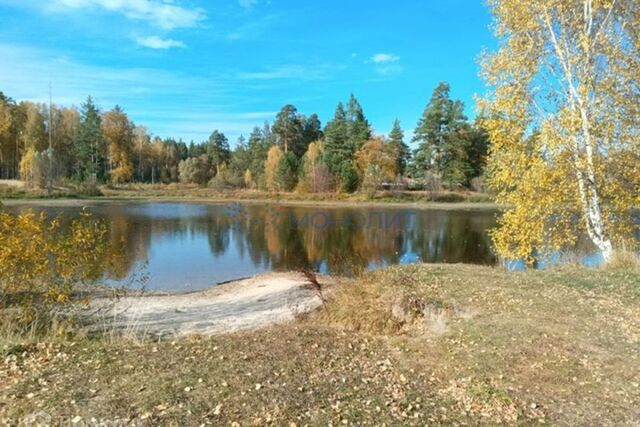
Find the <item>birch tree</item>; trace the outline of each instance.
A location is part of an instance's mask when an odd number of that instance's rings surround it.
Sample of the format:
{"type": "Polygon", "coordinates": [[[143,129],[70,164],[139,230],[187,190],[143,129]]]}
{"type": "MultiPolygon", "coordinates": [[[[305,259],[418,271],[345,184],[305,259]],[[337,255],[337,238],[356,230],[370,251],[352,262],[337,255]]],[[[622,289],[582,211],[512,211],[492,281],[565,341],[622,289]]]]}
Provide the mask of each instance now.
{"type": "Polygon", "coordinates": [[[633,210],[640,202],[640,3],[633,0],[489,0],[495,19],[495,32],[500,41],[499,50],[483,59],[484,74],[491,91],[479,104],[486,115],[484,124],[492,143],[489,164],[490,185],[498,192],[498,202],[508,206],[493,237],[501,255],[509,257],[523,257],[532,262],[533,251],[555,250],[574,244],[579,235],[586,234],[609,262],[617,249],[637,243],[632,236],[638,230],[633,210]]]}

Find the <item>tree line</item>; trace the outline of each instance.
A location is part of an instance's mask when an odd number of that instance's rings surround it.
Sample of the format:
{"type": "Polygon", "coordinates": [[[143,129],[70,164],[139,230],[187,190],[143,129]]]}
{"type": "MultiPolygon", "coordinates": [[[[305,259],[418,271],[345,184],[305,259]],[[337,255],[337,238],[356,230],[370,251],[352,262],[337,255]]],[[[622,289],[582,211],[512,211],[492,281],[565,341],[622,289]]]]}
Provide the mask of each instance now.
{"type": "Polygon", "coordinates": [[[292,105],[285,105],[272,122],[255,127],[247,138],[241,136],[232,150],[225,134],[215,129],[208,139],[199,143],[152,136],[144,126],[135,124],[119,105],[103,113],[89,96],[79,109],[23,101],[17,102],[0,92],[0,179],[21,179],[35,186],[44,187],[65,179],[80,182],[124,184],[130,182],[149,183],[183,182],[222,188],[241,188],[278,191],[325,192],[374,192],[384,185],[430,189],[470,187],[483,174],[488,143],[485,133],[464,115],[464,103],[450,98],[450,85],[441,82],[434,91],[417,125],[412,142],[417,143],[417,150],[410,150],[399,121],[395,120],[388,136],[376,135],[358,100],[352,95],[346,104],[338,104],[333,118],[323,127],[317,114],[303,115],[292,105]]]}

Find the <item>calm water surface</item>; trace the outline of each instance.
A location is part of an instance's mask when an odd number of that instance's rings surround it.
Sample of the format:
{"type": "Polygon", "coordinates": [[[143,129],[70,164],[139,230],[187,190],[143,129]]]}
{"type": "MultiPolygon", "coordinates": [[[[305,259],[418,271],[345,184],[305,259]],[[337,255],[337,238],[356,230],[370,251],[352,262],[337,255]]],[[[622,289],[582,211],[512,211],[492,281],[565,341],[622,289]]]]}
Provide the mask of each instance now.
{"type": "MultiPolygon", "coordinates": [[[[282,271],[310,267],[323,273],[349,274],[362,269],[374,269],[390,265],[420,262],[443,263],[465,263],[489,265],[498,262],[492,252],[488,230],[494,226],[496,212],[477,210],[413,210],[409,208],[340,208],[283,206],[276,204],[212,204],[111,202],[89,205],[88,210],[96,217],[104,219],[109,227],[109,237],[113,243],[122,244],[123,256],[109,271],[110,282],[117,285],[138,286],[142,283],[151,290],[183,291],[204,289],[214,284],[269,271],[282,271]]],[[[78,216],[81,207],[39,206],[32,208],[36,211],[45,211],[50,217],[61,215],[66,221],[78,216]]],[[[13,206],[11,211],[23,210],[27,207],[13,206]]]]}

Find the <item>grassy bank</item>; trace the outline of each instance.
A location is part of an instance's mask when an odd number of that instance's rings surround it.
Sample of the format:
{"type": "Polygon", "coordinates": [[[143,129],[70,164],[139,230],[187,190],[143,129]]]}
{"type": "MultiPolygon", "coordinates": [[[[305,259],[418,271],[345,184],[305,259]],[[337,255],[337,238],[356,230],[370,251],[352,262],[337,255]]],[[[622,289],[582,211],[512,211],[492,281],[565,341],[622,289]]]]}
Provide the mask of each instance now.
{"type": "Polygon", "coordinates": [[[108,338],[53,339],[37,343],[8,340],[1,344],[3,364],[0,369],[0,419],[15,422],[26,415],[42,410],[55,419],[135,420],[152,425],[434,425],[475,424],[634,425],[640,418],[640,272],[628,270],[606,271],[569,268],[550,272],[507,273],[499,269],[468,266],[428,266],[392,267],[341,285],[332,292],[328,306],[292,324],[210,338],[186,338],[171,342],[146,342],[108,338]]]}
{"type": "Polygon", "coordinates": [[[90,198],[107,199],[140,200],[212,201],[261,201],[278,199],[283,202],[288,202],[360,203],[401,204],[408,203],[457,204],[493,204],[493,199],[488,194],[465,191],[437,191],[433,192],[421,191],[380,191],[373,198],[360,194],[322,193],[318,194],[284,193],[277,194],[254,190],[219,190],[193,185],[177,184],[135,184],[119,186],[104,185],[99,187],[77,184],[58,185],[50,191],[45,189],[29,188],[18,181],[0,181],[0,200],[78,199],[90,198]]]}
{"type": "Polygon", "coordinates": [[[0,180],[0,200],[31,200],[54,199],[77,199],[98,198],[103,196],[102,191],[96,185],[68,183],[64,185],[58,185],[54,186],[50,189],[32,188],[25,186],[23,182],[10,180],[0,180]]]}
{"type": "Polygon", "coordinates": [[[283,201],[338,202],[367,202],[390,203],[416,203],[425,202],[448,203],[492,203],[492,198],[487,194],[464,191],[457,192],[445,191],[430,192],[422,191],[380,191],[373,198],[360,193],[352,194],[326,193],[307,194],[294,192],[275,194],[256,190],[219,190],[191,185],[177,184],[159,185],[141,184],[128,186],[110,187],[103,187],[103,193],[108,197],[127,198],[196,199],[261,200],[271,200],[276,197],[283,201]]]}

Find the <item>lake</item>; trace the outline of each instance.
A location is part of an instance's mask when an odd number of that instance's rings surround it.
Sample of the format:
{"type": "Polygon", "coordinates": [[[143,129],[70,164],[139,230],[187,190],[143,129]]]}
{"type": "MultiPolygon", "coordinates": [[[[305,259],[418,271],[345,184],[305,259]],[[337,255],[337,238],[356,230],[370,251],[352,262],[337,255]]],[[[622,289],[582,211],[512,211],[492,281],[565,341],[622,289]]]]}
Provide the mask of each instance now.
{"type": "MultiPolygon", "coordinates": [[[[488,230],[495,225],[496,212],[489,210],[430,210],[406,208],[368,207],[316,207],[288,206],[277,203],[219,204],[110,202],[88,204],[88,209],[95,217],[105,220],[109,227],[109,240],[122,246],[123,256],[110,268],[110,284],[137,287],[143,284],[150,290],[175,291],[191,291],[204,289],[214,284],[271,271],[284,271],[307,268],[330,274],[350,274],[365,269],[375,269],[390,265],[421,262],[438,263],[466,263],[491,266],[498,261],[492,252],[488,230]]],[[[81,208],[77,206],[44,205],[12,206],[9,210],[17,211],[32,207],[36,212],[45,211],[50,218],[60,215],[65,222],[77,216],[81,208]]]]}

